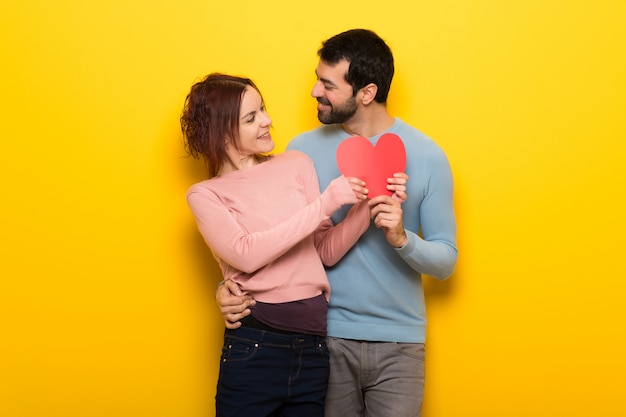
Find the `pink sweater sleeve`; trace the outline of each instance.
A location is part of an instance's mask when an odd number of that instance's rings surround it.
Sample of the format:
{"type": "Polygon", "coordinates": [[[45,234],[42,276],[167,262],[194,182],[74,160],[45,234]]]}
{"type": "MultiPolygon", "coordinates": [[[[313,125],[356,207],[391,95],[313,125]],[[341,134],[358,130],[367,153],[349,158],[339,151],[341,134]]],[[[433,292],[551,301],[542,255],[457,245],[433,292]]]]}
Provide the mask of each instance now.
{"type": "MultiPolygon", "coordinates": [[[[336,180],[320,195],[315,172],[311,165],[310,172],[303,175],[307,195],[317,195],[303,207],[295,208],[293,214],[285,220],[257,231],[248,232],[237,222],[219,196],[209,190],[192,187],[187,196],[188,203],[196,219],[199,230],[207,243],[217,257],[238,270],[247,273],[253,272],[273,261],[282,255],[307,236],[316,231],[322,221],[328,220],[331,214],[343,205],[356,203],[356,199],[346,179],[340,178],[336,180]]],[[[284,175],[293,175],[291,172],[284,175]]]]}
{"type": "Polygon", "coordinates": [[[366,200],[356,204],[352,207],[343,221],[333,227],[332,221],[329,219],[322,222],[316,232],[315,239],[317,251],[324,265],[328,266],[332,266],[340,260],[357,241],[362,234],[368,229],[370,222],[370,209],[366,200]]]}

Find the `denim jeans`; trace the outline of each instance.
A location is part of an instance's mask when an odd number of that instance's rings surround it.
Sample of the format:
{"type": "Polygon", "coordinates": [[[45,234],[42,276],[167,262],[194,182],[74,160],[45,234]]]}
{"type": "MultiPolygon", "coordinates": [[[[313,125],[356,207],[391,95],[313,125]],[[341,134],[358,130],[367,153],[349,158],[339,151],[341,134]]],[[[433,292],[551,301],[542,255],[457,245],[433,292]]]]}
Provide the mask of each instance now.
{"type": "Polygon", "coordinates": [[[329,372],[329,354],[324,337],[309,335],[286,335],[244,327],[238,329],[225,331],[216,396],[216,417],[252,416],[293,417],[323,416],[329,372]]]}
{"type": "Polygon", "coordinates": [[[425,345],[420,343],[369,342],[334,338],[328,338],[328,346],[331,352],[330,363],[331,369],[326,404],[326,417],[420,417],[424,390],[424,371],[425,345]]]}

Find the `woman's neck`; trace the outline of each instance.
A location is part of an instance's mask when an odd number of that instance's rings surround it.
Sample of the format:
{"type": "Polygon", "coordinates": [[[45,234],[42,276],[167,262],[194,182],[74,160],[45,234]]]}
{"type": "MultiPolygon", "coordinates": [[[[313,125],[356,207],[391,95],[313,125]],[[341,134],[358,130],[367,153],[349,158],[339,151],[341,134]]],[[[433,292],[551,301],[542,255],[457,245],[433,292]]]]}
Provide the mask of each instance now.
{"type": "Polygon", "coordinates": [[[255,155],[229,155],[226,161],[222,165],[221,169],[218,173],[218,176],[221,176],[231,172],[249,168],[259,164],[267,160],[267,156],[254,154],[255,155]]]}

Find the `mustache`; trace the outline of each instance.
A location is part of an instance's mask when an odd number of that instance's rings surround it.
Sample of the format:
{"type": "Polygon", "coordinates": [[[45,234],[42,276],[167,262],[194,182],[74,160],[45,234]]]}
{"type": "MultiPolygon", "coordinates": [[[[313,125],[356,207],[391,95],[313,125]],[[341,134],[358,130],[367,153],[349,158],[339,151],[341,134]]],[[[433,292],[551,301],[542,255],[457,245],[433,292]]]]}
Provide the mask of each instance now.
{"type": "Polygon", "coordinates": [[[323,97],[318,97],[320,98],[316,98],[317,102],[324,105],[329,105],[331,104],[329,100],[323,97]]]}

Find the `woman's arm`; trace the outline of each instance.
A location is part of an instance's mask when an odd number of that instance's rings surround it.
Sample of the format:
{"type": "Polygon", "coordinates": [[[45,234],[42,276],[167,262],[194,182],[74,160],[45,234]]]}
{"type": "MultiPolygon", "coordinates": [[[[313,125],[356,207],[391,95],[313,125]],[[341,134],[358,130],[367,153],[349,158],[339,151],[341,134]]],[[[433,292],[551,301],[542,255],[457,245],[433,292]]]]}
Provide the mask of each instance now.
{"type": "MultiPolygon", "coordinates": [[[[370,225],[370,209],[367,201],[364,201],[368,190],[362,186],[368,186],[360,180],[355,178],[348,178],[358,199],[361,201],[352,207],[343,221],[333,227],[331,220],[322,222],[316,233],[315,239],[318,252],[323,263],[327,266],[332,266],[340,260],[358,240],[363,233],[367,230],[370,225]]],[[[388,189],[394,192],[390,198],[398,202],[398,205],[406,200],[406,183],[409,177],[404,173],[396,173],[393,177],[388,179],[388,189]]]]}
{"type": "MultiPolygon", "coordinates": [[[[356,202],[356,198],[346,178],[340,177],[333,181],[321,196],[317,188],[317,198],[310,200],[307,205],[297,210],[287,219],[263,230],[248,232],[238,223],[217,195],[205,189],[190,192],[187,197],[188,203],[195,217],[200,231],[206,242],[216,256],[234,268],[243,272],[251,273],[268,264],[282,255],[307,236],[314,232],[322,221],[329,219],[330,215],[344,204],[352,204],[356,202]]],[[[307,190],[318,187],[316,180],[314,184],[304,183],[307,190]]]]}

